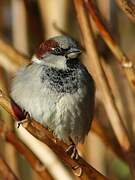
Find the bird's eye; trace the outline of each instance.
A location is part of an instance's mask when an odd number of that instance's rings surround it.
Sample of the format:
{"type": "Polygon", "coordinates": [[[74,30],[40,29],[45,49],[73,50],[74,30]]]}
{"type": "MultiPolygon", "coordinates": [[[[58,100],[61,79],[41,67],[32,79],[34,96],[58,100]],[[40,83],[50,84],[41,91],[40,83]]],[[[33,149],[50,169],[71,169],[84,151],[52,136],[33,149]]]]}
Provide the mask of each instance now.
{"type": "Polygon", "coordinates": [[[65,51],[65,50],[59,47],[55,48],[52,48],[52,54],[57,55],[64,55],[65,51]]]}

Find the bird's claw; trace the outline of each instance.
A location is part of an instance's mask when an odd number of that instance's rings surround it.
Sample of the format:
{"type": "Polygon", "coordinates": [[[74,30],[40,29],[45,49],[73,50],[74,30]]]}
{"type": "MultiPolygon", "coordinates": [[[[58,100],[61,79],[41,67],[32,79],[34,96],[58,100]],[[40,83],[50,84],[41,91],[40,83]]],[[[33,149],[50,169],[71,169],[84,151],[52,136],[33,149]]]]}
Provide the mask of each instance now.
{"type": "Polygon", "coordinates": [[[17,128],[19,128],[21,124],[22,125],[24,123],[30,121],[27,119],[23,119],[25,120],[18,121],[17,124],[17,128]]]}
{"type": "Polygon", "coordinates": [[[72,169],[75,175],[79,177],[82,175],[83,171],[81,166],[77,165],[73,167],[72,168],[72,169]]]}
{"type": "Polygon", "coordinates": [[[70,146],[66,149],[66,153],[68,153],[72,159],[78,160],[79,159],[79,155],[77,150],[75,146],[75,144],[70,144],[72,145],[68,145],[70,146]]]}
{"type": "Polygon", "coordinates": [[[24,109],[23,113],[25,117],[25,119],[30,120],[31,119],[31,115],[26,111],[24,109]]]}
{"type": "Polygon", "coordinates": [[[29,122],[31,119],[31,117],[29,113],[25,111],[23,111],[23,113],[25,117],[25,119],[17,122],[17,128],[21,127],[19,126],[21,125],[25,123],[25,122],[29,122]]]}

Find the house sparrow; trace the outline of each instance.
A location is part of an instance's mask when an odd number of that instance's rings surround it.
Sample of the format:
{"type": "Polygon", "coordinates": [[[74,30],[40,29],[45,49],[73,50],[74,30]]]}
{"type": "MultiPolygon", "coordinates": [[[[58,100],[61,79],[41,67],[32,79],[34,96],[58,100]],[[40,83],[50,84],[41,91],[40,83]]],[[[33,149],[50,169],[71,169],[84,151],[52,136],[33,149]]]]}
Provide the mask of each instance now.
{"type": "Polygon", "coordinates": [[[32,58],[32,62],[24,67],[18,71],[12,82],[11,89],[11,97],[18,106],[30,114],[30,116],[46,127],[53,131],[57,138],[63,141],[68,144],[72,141],[77,145],[79,143],[83,143],[86,135],[87,135],[90,128],[93,116],[94,108],[95,91],[94,82],[91,76],[88,72],[86,68],[80,62],[78,57],[81,53],[81,50],[78,45],[74,40],[69,37],[65,36],[57,36],[42,43],[37,50],[35,54],[32,58]]]}

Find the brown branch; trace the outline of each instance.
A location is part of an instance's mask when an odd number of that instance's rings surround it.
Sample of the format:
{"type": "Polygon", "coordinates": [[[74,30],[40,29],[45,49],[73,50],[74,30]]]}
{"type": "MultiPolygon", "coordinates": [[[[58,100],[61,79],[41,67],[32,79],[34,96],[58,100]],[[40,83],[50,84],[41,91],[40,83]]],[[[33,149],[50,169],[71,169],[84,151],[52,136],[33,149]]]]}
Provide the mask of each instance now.
{"type": "MultiPolygon", "coordinates": [[[[93,39],[91,27],[86,18],[84,6],[83,8],[83,1],[81,0],[77,0],[79,1],[74,0],[74,2],[77,14],[78,19],[82,33],[86,49],[88,57],[87,60],[87,67],[91,69],[89,70],[93,70],[94,74],[93,74],[96,80],[98,86],[102,93],[103,97],[102,97],[104,105],[107,111],[109,117],[111,121],[111,124],[117,137],[120,144],[122,148],[120,149],[122,149],[124,157],[128,163],[131,169],[131,171],[134,177],[135,177],[135,151],[131,149],[133,148],[124,125],[122,121],[121,117],[114,101],[113,96],[111,93],[111,88],[110,90],[109,84],[106,77],[102,67],[99,60],[98,59],[98,55],[97,53],[95,44],[93,39]],[[123,136],[123,141],[122,139],[123,136]]],[[[117,151],[115,150],[113,146],[113,150],[117,151]]],[[[101,136],[101,131],[100,134],[101,136]]],[[[105,138],[104,141],[106,140],[105,138]]]]}
{"type": "MultiPolygon", "coordinates": [[[[35,8],[34,4],[35,2],[32,3],[32,0],[31,2],[26,0],[23,0],[26,10],[26,12],[28,23],[30,30],[30,32],[32,32],[37,41],[40,42],[44,40],[43,29],[43,27],[41,26],[43,26],[41,21],[41,17],[35,13],[35,8]]],[[[36,3],[38,3],[37,1],[36,3]]],[[[38,11],[37,13],[39,13],[38,11]]]]}
{"type": "Polygon", "coordinates": [[[0,173],[3,179],[8,180],[18,180],[17,176],[16,176],[5,161],[0,155],[0,173]]]}
{"type": "MultiPolygon", "coordinates": [[[[1,147],[3,145],[4,150],[4,154],[6,154],[5,159],[7,162],[8,160],[8,165],[13,167],[12,168],[12,169],[19,178],[20,176],[18,166],[17,155],[15,149],[12,147],[9,148],[9,145],[7,143],[3,142],[4,143],[0,144],[1,147]]],[[[8,79],[6,74],[7,74],[5,70],[0,65],[0,88],[4,90],[6,93],[7,94],[9,89],[8,84],[8,79]]],[[[10,115],[9,114],[4,112],[5,111],[0,111],[0,118],[7,120],[6,122],[8,127],[11,129],[13,129],[13,125],[14,125],[10,115]]]]}
{"type": "MultiPolygon", "coordinates": [[[[79,160],[74,160],[70,158],[70,156],[64,151],[66,150],[68,146],[64,143],[61,141],[60,141],[53,136],[51,132],[50,132],[40,124],[34,120],[30,120],[32,121],[29,123],[24,123],[24,126],[30,133],[41,141],[48,145],[58,156],[61,160],[63,160],[65,164],[73,170],[75,167],[79,167],[75,170],[75,174],[78,174],[77,171],[81,172],[82,171],[80,178],[81,179],[92,179],[92,178],[97,180],[108,179],[105,177],[97,171],[86,162],[80,157],[79,156],[79,160]]],[[[6,111],[10,113],[15,120],[17,120],[17,118],[14,113],[11,106],[10,99],[4,94],[3,94],[1,90],[0,97],[0,104],[6,111]]],[[[80,173],[79,174],[80,175],[80,173]]]]}
{"type": "Polygon", "coordinates": [[[12,48],[11,47],[10,45],[1,39],[0,40],[0,65],[6,69],[8,71],[16,71],[18,68],[19,67],[29,62],[29,61],[24,55],[20,53],[16,50],[12,48]]]}
{"type": "Polygon", "coordinates": [[[94,133],[99,136],[104,144],[109,147],[112,151],[113,152],[126,163],[130,165],[131,171],[133,175],[134,178],[135,176],[135,152],[131,150],[127,151],[128,152],[123,151],[123,150],[119,144],[117,140],[117,139],[114,138],[114,136],[110,135],[107,130],[104,129],[100,123],[99,124],[95,118],[92,124],[92,129],[94,133]]]}
{"type": "Polygon", "coordinates": [[[8,125],[7,127],[7,123],[6,123],[2,120],[0,120],[0,136],[3,137],[4,137],[4,139],[8,142],[13,145],[13,146],[18,152],[24,156],[31,166],[35,172],[37,172],[38,175],[43,179],[49,180],[53,180],[53,178],[49,172],[45,167],[43,164],[29,148],[17,137],[13,131],[9,130],[8,125]]]}
{"type": "Polygon", "coordinates": [[[101,91],[103,96],[103,102],[109,117],[111,124],[116,135],[121,146],[126,150],[129,148],[130,148],[130,142],[127,131],[125,127],[123,122],[116,105],[107,79],[105,75],[104,71],[100,63],[93,37],[91,26],[88,21],[87,18],[85,11],[86,12],[84,5],[83,0],[77,0],[79,1],[74,0],[75,7],[79,24],[80,24],[80,27],[84,41],[87,54],[88,57],[87,58],[85,61],[86,64],[88,69],[90,72],[93,71],[93,76],[96,81],[96,83],[98,87],[101,91]],[[113,117],[112,115],[113,113],[113,117]]]}
{"type": "Polygon", "coordinates": [[[121,65],[128,80],[134,92],[135,92],[135,72],[134,67],[132,63],[120,48],[116,42],[108,31],[104,24],[103,23],[100,17],[101,17],[101,15],[99,16],[100,13],[98,11],[93,2],[93,0],[84,0],[89,13],[92,17],[99,31],[99,32],[102,36],[102,37],[108,46],[116,57],[118,61],[121,65]]]}
{"type": "Polygon", "coordinates": [[[96,135],[100,137],[101,141],[108,147],[109,147],[112,152],[113,152],[122,160],[126,162],[125,153],[124,155],[123,150],[120,145],[116,138],[113,137],[115,137],[113,134],[113,136],[109,134],[108,130],[104,129],[100,123],[96,121],[98,120],[94,119],[94,121],[92,123],[92,130],[96,135]]]}
{"type": "Polygon", "coordinates": [[[14,146],[16,150],[24,156],[27,160],[33,169],[35,171],[36,171],[39,176],[43,179],[49,180],[53,180],[53,178],[49,172],[45,167],[42,162],[38,159],[32,151],[22,143],[20,139],[17,138],[15,134],[11,131],[7,131],[5,134],[5,136],[6,140],[14,146]]]}
{"type": "Polygon", "coordinates": [[[135,4],[130,0],[115,0],[120,8],[122,9],[131,21],[135,23],[135,4]]]}
{"type": "Polygon", "coordinates": [[[115,133],[122,148],[124,155],[124,156],[130,167],[132,173],[135,178],[135,152],[130,141],[130,139],[123,123],[121,117],[117,108],[112,94],[106,77],[102,67],[98,58],[98,55],[96,50],[96,46],[93,39],[91,26],[90,25],[88,22],[86,14],[86,11],[84,7],[83,0],[74,1],[78,19],[84,40],[85,45],[88,57],[87,60],[87,68],[94,71],[94,74],[93,74],[96,80],[98,87],[102,90],[103,98],[102,96],[104,105],[105,106],[109,116],[111,123],[112,126],[115,131],[115,133]],[[121,133],[118,135],[119,131],[121,133]],[[118,128],[117,130],[114,128],[118,128]],[[123,135],[123,139],[122,141],[122,137],[123,135]]]}

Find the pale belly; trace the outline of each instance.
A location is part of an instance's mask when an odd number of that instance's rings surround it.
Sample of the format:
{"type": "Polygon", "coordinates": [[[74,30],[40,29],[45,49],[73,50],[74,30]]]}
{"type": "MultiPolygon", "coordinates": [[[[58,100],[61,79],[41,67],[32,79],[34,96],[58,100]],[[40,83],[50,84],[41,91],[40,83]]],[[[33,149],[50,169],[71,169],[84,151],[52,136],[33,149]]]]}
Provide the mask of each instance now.
{"type": "Polygon", "coordinates": [[[85,137],[88,132],[89,127],[90,129],[90,124],[91,118],[90,120],[89,114],[90,112],[88,103],[87,98],[85,98],[82,92],[82,90],[80,90],[76,93],[71,95],[71,94],[60,95],[51,93],[48,94],[46,89],[46,94],[43,98],[42,95],[39,99],[35,99],[32,103],[34,105],[29,105],[29,107],[24,106],[26,107],[25,108],[31,115],[34,118],[52,131],[56,137],[68,143],[70,137],[76,144],[79,142],[83,142],[85,137]]]}
{"type": "Polygon", "coordinates": [[[88,133],[88,126],[90,129],[90,124],[89,113],[90,113],[88,100],[83,94],[83,90],[79,90],[79,91],[73,94],[64,94],[66,95],[60,94],[55,94],[51,92],[46,89],[40,93],[40,96],[36,95],[39,90],[33,91],[31,92],[27,87],[26,91],[24,86],[23,91],[21,95],[22,96],[16,96],[16,92],[12,93],[12,97],[19,106],[26,111],[35,119],[46,127],[52,130],[55,135],[60,139],[68,143],[70,137],[76,144],[79,142],[83,142],[86,134],[88,133]]]}

